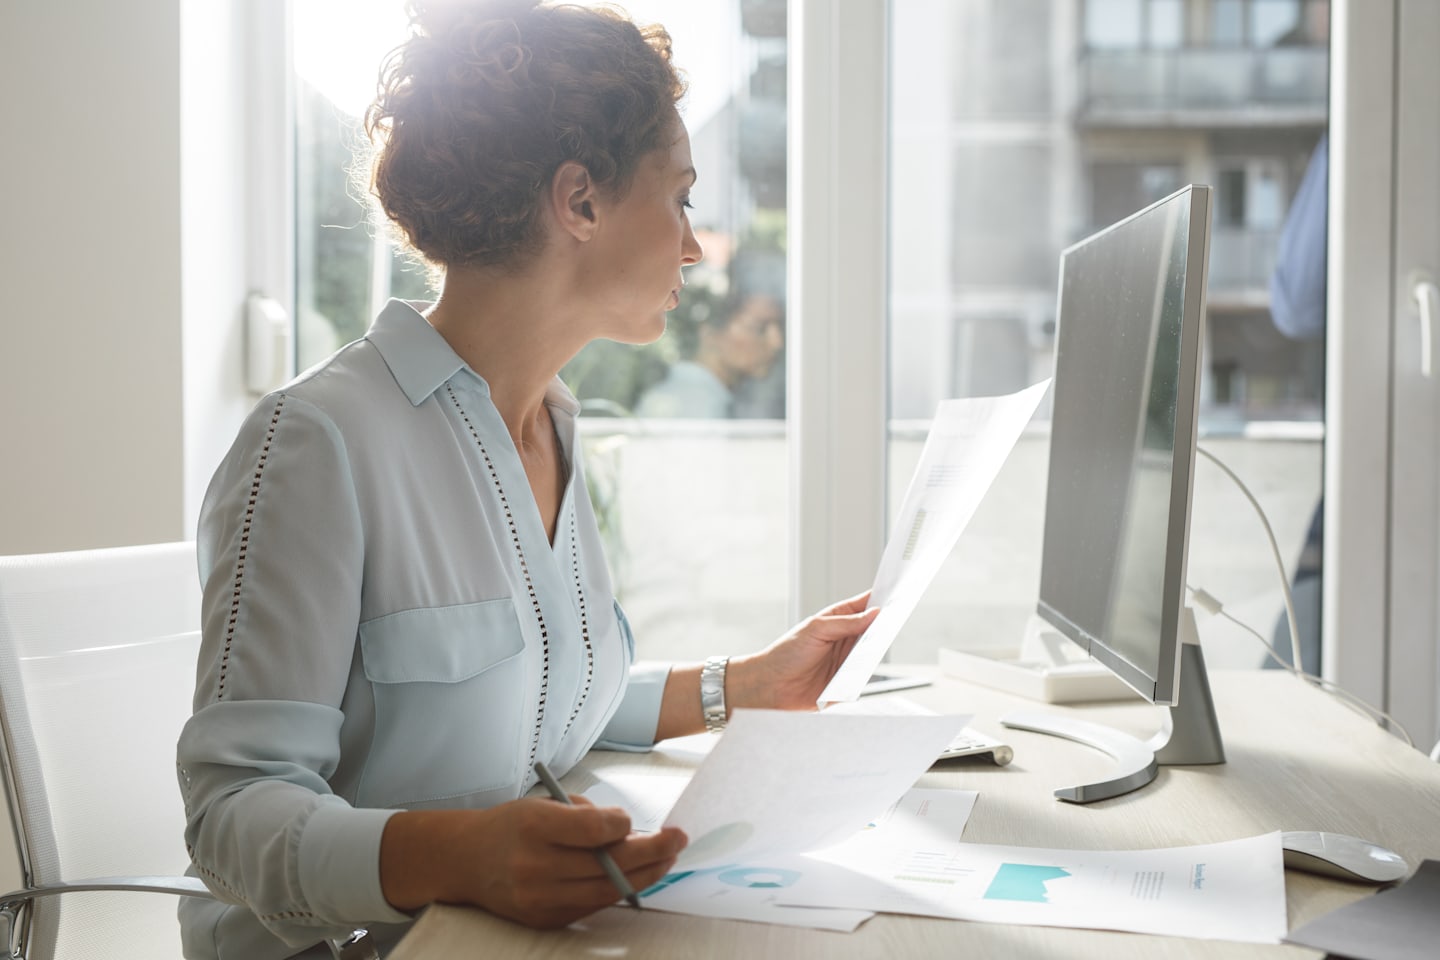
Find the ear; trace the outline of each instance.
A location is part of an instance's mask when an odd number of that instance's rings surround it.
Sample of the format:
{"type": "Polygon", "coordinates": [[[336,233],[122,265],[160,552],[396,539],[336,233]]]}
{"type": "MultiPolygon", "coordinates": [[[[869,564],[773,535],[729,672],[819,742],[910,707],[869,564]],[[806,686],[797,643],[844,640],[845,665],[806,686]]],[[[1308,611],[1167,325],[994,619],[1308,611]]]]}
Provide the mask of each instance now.
{"type": "Polygon", "coordinates": [[[557,170],[550,183],[549,200],[560,228],[580,242],[585,242],[593,237],[598,226],[598,218],[596,206],[597,192],[594,181],[585,166],[573,161],[565,161],[557,170]]]}

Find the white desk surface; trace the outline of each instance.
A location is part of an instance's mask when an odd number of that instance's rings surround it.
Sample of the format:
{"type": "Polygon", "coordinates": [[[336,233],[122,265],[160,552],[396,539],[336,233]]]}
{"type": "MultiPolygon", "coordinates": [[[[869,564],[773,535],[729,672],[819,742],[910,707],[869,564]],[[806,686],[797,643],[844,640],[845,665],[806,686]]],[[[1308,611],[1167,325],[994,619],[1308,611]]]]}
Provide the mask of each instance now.
{"type": "MultiPolygon", "coordinates": [[[[940,677],[936,668],[918,667],[937,683],[896,693],[941,711],[974,714],[973,726],[1013,744],[1015,760],[1006,768],[975,760],[946,761],[922,777],[920,786],[976,789],[980,796],[964,834],[965,841],[1064,848],[1127,849],[1208,843],[1279,830],[1317,829],[1362,836],[1399,852],[1416,868],[1422,859],[1440,859],[1440,766],[1330,697],[1279,671],[1212,671],[1211,680],[1228,760],[1223,766],[1163,767],[1156,781],[1131,794],[1080,807],[1052,799],[1052,788],[1105,777],[1111,768],[1109,757],[1074,742],[1000,727],[998,717],[1011,709],[1044,709],[1073,714],[1147,737],[1159,726],[1159,709],[1142,704],[1045,705],[940,677]]],[[[390,960],[434,960],[471,957],[560,958],[827,958],[923,957],[1028,958],[1314,958],[1319,952],[1292,946],[1264,946],[1107,932],[979,923],[879,914],[848,934],[611,907],[561,931],[534,931],[473,909],[440,905],[430,908],[395,949],[390,960]]],[[[1375,892],[1375,887],[1286,871],[1289,928],[1375,892]]],[[[674,773],[688,764],[659,754],[639,755],[595,751],[564,780],[571,792],[581,792],[594,782],[590,771],[617,766],[674,773]]]]}

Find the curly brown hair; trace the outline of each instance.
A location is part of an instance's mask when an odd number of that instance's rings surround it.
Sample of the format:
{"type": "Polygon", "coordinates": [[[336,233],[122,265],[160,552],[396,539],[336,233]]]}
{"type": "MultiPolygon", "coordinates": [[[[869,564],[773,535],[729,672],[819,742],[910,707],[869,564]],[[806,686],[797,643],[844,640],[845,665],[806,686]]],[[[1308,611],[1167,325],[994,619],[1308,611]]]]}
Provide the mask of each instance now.
{"type": "Polygon", "coordinates": [[[671,61],[671,39],[662,26],[638,27],[617,9],[545,4],[537,0],[413,0],[408,5],[412,29],[410,39],[390,53],[382,66],[377,97],[365,115],[365,128],[375,149],[370,168],[370,188],[383,210],[422,258],[439,267],[517,265],[538,250],[543,240],[539,226],[539,196],[563,162],[578,161],[604,190],[623,196],[640,159],[659,146],[672,125],[685,84],[671,61]]]}

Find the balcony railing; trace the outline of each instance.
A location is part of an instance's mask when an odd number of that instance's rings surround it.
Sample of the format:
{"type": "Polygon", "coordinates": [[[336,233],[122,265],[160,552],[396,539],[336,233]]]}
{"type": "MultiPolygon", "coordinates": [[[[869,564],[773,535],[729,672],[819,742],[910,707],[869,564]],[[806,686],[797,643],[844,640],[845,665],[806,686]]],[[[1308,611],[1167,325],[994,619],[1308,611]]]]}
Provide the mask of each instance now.
{"type": "Polygon", "coordinates": [[[1208,287],[1215,292],[1236,293],[1250,291],[1266,292],[1275,265],[1279,231],[1239,227],[1226,227],[1216,225],[1212,230],[1209,260],[1208,287]]]}
{"type": "Polygon", "coordinates": [[[1083,54],[1080,66],[1082,90],[1078,111],[1082,123],[1135,122],[1166,116],[1171,123],[1184,124],[1187,114],[1207,123],[1218,113],[1236,120],[1246,115],[1260,115],[1272,123],[1277,115],[1324,120],[1328,95],[1328,50],[1318,47],[1285,47],[1257,49],[1184,48],[1171,50],[1090,50],[1083,54]]]}
{"type": "MultiPolygon", "coordinates": [[[[1212,226],[1208,268],[1208,287],[1212,294],[1224,298],[1242,295],[1251,300],[1268,295],[1269,279],[1275,267],[1280,230],[1218,225],[1212,226]]],[[[1093,225],[1074,239],[1078,239],[1100,229],[1104,225],[1093,225]]]]}

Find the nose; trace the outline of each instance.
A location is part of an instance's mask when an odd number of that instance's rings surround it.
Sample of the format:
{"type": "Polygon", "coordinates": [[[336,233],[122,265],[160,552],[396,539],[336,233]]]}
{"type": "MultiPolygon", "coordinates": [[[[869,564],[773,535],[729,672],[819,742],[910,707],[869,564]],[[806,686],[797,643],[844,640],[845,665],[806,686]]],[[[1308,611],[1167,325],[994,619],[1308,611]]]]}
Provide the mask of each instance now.
{"type": "Polygon", "coordinates": [[[766,341],[772,353],[778,353],[783,346],[783,331],[780,323],[774,323],[766,326],[766,341]]]}
{"type": "Polygon", "coordinates": [[[687,218],[684,222],[684,233],[682,239],[682,266],[694,265],[702,260],[704,255],[703,250],[687,218]]]}

